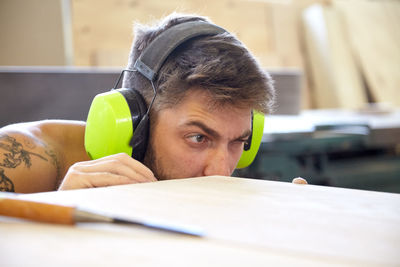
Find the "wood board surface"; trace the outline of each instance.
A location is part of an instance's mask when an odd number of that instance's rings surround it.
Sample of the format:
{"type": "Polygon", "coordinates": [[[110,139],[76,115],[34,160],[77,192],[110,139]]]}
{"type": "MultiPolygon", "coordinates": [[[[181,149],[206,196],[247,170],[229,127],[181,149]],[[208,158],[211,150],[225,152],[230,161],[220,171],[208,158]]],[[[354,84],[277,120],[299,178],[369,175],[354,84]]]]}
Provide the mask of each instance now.
{"type": "Polygon", "coordinates": [[[3,261],[7,266],[20,265],[28,262],[32,265],[83,266],[93,265],[116,266],[130,265],[149,266],[169,265],[174,266],[234,266],[298,265],[395,266],[400,260],[399,250],[400,246],[400,194],[395,194],[278,182],[215,176],[102,188],[24,195],[20,198],[63,204],[71,204],[124,217],[163,221],[173,224],[201,227],[206,234],[203,239],[159,232],[137,227],[101,224],[82,224],[70,227],[32,223],[0,217],[0,249],[3,261]]]}

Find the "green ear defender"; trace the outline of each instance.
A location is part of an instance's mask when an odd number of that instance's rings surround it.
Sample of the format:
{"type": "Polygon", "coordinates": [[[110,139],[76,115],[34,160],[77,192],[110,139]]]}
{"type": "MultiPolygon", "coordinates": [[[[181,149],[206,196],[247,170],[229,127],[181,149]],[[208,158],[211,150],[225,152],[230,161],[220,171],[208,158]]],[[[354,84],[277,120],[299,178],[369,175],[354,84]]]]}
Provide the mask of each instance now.
{"type": "Polygon", "coordinates": [[[87,119],[85,134],[85,148],[89,156],[93,159],[97,159],[106,156],[123,152],[129,155],[140,161],[143,159],[145,150],[147,145],[148,127],[144,127],[144,134],[138,127],[140,123],[147,123],[146,106],[144,100],[138,91],[130,89],[124,88],[123,89],[113,90],[97,95],[92,102],[87,119]],[[132,153],[134,148],[131,144],[134,132],[140,133],[146,137],[141,148],[136,147],[136,153],[132,153]]]}
{"type": "MultiPolygon", "coordinates": [[[[85,148],[90,158],[95,159],[122,152],[130,155],[137,160],[142,161],[146,151],[149,133],[149,113],[152,104],[157,94],[157,90],[153,83],[158,75],[159,71],[166,59],[179,45],[188,40],[199,36],[208,35],[214,35],[225,32],[225,30],[213,24],[201,21],[192,21],[176,25],[168,29],[155,38],[142,53],[135,63],[134,70],[123,70],[113,90],[98,95],[93,99],[87,118],[85,134],[85,148]],[[154,96],[148,108],[143,98],[138,91],[132,88],[124,88],[116,89],[125,71],[138,71],[151,82],[154,92],[154,96]]],[[[264,121],[264,115],[253,110],[252,119],[252,133],[247,144],[245,145],[243,153],[238,163],[237,168],[243,168],[249,166],[254,159],[260,146],[263,133],[264,121]]]]}
{"type": "Polygon", "coordinates": [[[252,133],[248,141],[244,146],[244,150],[238,163],[236,168],[243,168],[247,167],[252,163],[255,158],[261,144],[263,133],[265,116],[261,113],[256,111],[253,111],[252,118],[252,133]]]}

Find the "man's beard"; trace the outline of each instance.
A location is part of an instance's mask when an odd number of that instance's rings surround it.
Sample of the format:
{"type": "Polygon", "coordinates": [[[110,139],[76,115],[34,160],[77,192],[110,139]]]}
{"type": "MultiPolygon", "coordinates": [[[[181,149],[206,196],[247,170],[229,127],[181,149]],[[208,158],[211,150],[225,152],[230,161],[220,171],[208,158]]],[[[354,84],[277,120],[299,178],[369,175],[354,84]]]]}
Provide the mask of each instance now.
{"type": "Polygon", "coordinates": [[[151,141],[150,142],[147,148],[143,163],[145,165],[152,171],[155,177],[159,180],[167,180],[168,178],[160,163],[160,159],[158,157],[154,148],[154,146],[151,141]]]}

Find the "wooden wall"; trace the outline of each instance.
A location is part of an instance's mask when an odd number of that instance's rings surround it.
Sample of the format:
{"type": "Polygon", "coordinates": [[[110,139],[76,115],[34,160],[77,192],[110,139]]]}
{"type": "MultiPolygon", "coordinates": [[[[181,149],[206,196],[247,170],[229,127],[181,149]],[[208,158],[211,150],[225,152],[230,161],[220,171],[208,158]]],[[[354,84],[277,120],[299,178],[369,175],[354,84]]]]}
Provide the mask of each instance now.
{"type": "MultiPolygon", "coordinates": [[[[284,68],[292,68],[304,70],[304,61],[300,39],[300,23],[301,13],[304,8],[314,3],[329,3],[325,0],[270,1],[228,0],[189,0],[185,1],[179,0],[160,1],[154,0],[116,0],[108,1],[86,0],[72,0],[74,48],[74,64],[80,66],[125,66],[133,36],[133,22],[149,23],[174,11],[179,12],[192,13],[207,16],[217,24],[236,34],[241,41],[250,49],[264,67],[269,69],[284,68]]],[[[311,107],[309,95],[305,78],[302,78],[302,107],[307,108],[311,107]]]]}
{"type": "Polygon", "coordinates": [[[65,45],[64,38],[64,29],[62,11],[62,0],[32,0],[28,1],[24,0],[0,0],[0,65],[12,65],[16,66],[27,65],[64,65],[68,63],[66,52],[69,48],[65,45]]]}
{"type": "Polygon", "coordinates": [[[236,34],[241,41],[245,43],[266,69],[294,68],[303,72],[301,91],[301,109],[314,108],[340,108],[361,109],[371,102],[385,102],[395,106],[400,106],[400,97],[396,95],[400,89],[400,27],[400,0],[325,0],[218,0],[171,0],[167,1],[145,0],[112,0],[108,1],[86,0],[72,0],[74,64],[78,66],[125,66],[133,36],[133,22],[149,23],[174,11],[200,14],[207,16],[219,25],[236,34]]]}
{"type": "Polygon", "coordinates": [[[383,102],[391,106],[400,106],[400,19],[400,0],[394,0],[170,0],[166,1],[148,0],[0,0],[0,28],[2,35],[2,44],[0,54],[0,65],[39,65],[114,66],[123,68],[126,64],[133,37],[133,22],[149,23],[175,11],[207,16],[217,24],[236,34],[266,69],[294,69],[303,72],[301,88],[301,108],[344,108],[361,109],[369,102],[383,102]]]}
{"type": "Polygon", "coordinates": [[[300,50],[298,29],[301,10],[311,3],[327,1],[308,0],[294,1],[259,1],[237,0],[171,0],[167,1],[147,0],[113,0],[109,1],[87,0],[72,0],[72,5],[75,61],[75,65],[105,65],[120,66],[125,64],[133,36],[132,31],[134,21],[148,23],[174,11],[194,13],[207,16],[219,25],[236,34],[249,48],[257,57],[264,66],[273,67],[303,67],[303,60],[300,50]]]}

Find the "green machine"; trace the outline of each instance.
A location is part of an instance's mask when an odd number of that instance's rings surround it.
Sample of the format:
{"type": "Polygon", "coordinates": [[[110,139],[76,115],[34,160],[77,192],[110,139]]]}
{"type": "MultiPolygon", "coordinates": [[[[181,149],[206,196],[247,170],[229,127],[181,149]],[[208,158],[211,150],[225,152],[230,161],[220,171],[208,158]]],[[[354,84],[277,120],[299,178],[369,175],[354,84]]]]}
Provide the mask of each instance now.
{"type": "Polygon", "coordinates": [[[361,114],[348,111],[326,110],[307,111],[299,115],[292,116],[276,115],[266,117],[264,134],[261,146],[253,164],[246,168],[235,171],[234,176],[281,181],[290,181],[296,177],[303,177],[311,184],[400,193],[400,110],[385,114],[361,114]]]}

